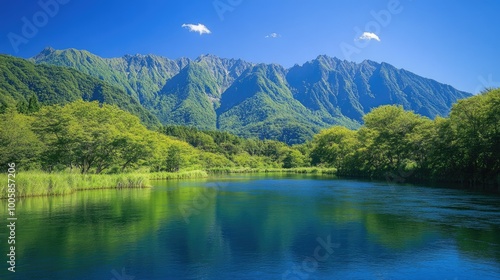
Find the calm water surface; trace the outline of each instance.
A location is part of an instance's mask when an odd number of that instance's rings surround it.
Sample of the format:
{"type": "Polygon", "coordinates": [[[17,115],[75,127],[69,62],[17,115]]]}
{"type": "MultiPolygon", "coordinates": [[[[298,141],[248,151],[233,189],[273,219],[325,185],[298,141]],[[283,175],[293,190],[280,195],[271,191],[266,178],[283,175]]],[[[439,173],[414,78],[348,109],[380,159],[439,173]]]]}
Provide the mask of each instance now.
{"type": "MultiPolygon", "coordinates": [[[[112,279],[117,280],[172,279],[500,279],[500,197],[477,194],[456,190],[411,186],[390,186],[386,184],[291,175],[287,176],[241,175],[201,180],[156,182],[154,188],[145,190],[109,190],[85,191],[62,197],[24,199],[18,202],[17,243],[17,265],[15,274],[7,272],[7,232],[4,225],[1,234],[2,269],[0,279],[112,279]]],[[[2,222],[6,224],[6,202],[0,201],[2,222]]]]}

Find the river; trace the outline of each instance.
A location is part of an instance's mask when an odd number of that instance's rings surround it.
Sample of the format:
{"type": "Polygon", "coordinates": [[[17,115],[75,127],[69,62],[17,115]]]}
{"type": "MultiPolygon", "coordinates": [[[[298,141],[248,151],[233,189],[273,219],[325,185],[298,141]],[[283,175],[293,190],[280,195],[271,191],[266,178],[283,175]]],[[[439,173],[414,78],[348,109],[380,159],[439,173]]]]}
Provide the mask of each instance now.
{"type": "MultiPolygon", "coordinates": [[[[17,203],[16,245],[16,273],[7,271],[7,230],[2,230],[0,247],[3,257],[0,279],[103,279],[108,280],[179,279],[459,279],[500,279],[500,197],[444,188],[378,183],[300,175],[232,175],[199,180],[159,181],[150,189],[99,190],[78,192],[68,196],[24,198],[17,203]]],[[[1,200],[2,221],[7,225],[6,201],[1,200]]]]}

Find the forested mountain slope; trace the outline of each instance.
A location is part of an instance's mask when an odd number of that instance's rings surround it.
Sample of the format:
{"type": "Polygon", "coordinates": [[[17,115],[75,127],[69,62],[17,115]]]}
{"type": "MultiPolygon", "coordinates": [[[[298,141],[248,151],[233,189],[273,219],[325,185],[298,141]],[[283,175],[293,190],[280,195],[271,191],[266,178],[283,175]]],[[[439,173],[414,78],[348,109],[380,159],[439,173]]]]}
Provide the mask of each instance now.
{"type": "Polygon", "coordinates": [[[210,55],[201,56],[195,60],[183,58],[175,60],[153,55],[126,55],[120,58],[102,58],[88,52],[73,49],[59,50],[47,48],[31,60],[37,63],[70,67],[100,79],[124,91],[165,124],[189,125],[204,129],[220,129],[246,136],[277,139],[291,143],[303,142],[321,129],[329,126],[338,124],[353,128],[359,127],[363,122],[362,117],[372,109],[382,105],[394,104],[430,118],[447,115],[453,103],[472,95],[430,79],[424,78],[405,70],[395,68],[389,64],[366,61],[359,64],[325,56],[319,56],[314,60],[287,69],[279,65],[254,64],[237,59],[225,59],[210,55]]]}

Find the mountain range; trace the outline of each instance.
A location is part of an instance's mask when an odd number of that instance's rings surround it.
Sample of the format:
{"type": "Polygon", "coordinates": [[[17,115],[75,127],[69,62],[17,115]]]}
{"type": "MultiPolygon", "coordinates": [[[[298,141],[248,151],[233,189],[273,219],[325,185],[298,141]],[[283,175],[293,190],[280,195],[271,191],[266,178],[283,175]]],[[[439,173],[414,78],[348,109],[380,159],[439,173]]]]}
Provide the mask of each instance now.
{"type": "Polygon", "coordinates": [[[194,60],[183,58],[174,60],[154,55],[128,55],[118,58],[103,58],[86,51],[72,49],[62,50],[47,48],[28,61],[6,56],[0,56],[0,65],[4,74],[0,79],[0,96],[6,94],[15,99],[25,98],[27,103],[29,94],[36,94],[41,103],[48,104],[60,99],[65,101],[80,98],[114,104],[139,116],[146,123],[152,126],[159,124],[170,124],[192,126],[203,129],[228,131],[242,136],[275,139],[292,144],[305,142],[321,129],[337,124],[357,129],[362,123],[362,117],[376,107],[388,104],[397,104],[429,118],[447,115],[453,103],[459,99],[470,98],[471,94],[385,63],[379,63],[367,60],[358,64],[322,55],[304,64],[288,68],[275,64],[256,64],[237,59],[226,59],[211,55],[203,55],[194,60]],[[50,82],[47,89],[36,89],[36,81],[26,79],[28,69],[50,82]],[[64,86],[69,82],[86,84],[88,88],[64,86]],[[17,86],[12,88],[13,80],[17,86]]]}

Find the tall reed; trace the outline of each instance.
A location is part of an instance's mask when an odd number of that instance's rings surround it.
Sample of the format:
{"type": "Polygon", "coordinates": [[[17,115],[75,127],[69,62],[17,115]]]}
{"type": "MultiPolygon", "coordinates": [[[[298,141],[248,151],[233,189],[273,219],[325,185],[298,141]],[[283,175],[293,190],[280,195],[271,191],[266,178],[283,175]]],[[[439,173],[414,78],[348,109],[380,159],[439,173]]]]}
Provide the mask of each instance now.
{"type": "Polygon", "coordinates": [[[300,168],[291,168],[287,169],[283,168],[216,168],[208,169],[207,172],[211,174],[222,174],[245,173],[281,173],[302,174],[315,174],[322,175],[320,174],[331,175],[335,175],[338,171],[334,168],[328,168],[306,167],[300,168]]]}
{"type": "Polygon", "coordinates": [[[204,178],[208,177],[208,173],[206,171],[198,170],[194,170],[192,171],[171,172],[160,172],[150,173],[148,177],[152,180],[166,180],[185,179],[204,178]]]}
{"type": "MultiPolygon", "coordinates": [[[[62,195],[71,193],[78,190],[100,189],[109,188],[144,188],[150,186],[149,178],[149,174],[114,174],[110,175],[104,174],[91,174],[55,173],[29,172],[22,172],[17,174],[15,179],[16,193],[17,197],[36,196],[62,195]]],[[[0,177],[0,182],[3,181],[0,198],[7,198],[7,176],[3,174],[0,177]]]]}

